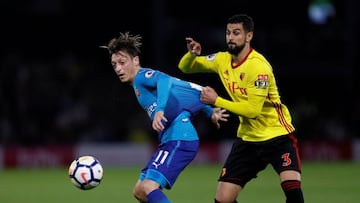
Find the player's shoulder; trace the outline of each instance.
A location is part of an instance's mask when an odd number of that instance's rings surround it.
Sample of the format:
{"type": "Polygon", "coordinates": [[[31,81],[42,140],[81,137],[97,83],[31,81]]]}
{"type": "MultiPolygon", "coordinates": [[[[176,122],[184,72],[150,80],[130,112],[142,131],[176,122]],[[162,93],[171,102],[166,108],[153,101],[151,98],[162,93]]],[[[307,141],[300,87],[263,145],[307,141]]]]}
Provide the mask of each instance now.
{"type": "Polygon", "coordinates": [[[154,75],[160,72],[160,71],[150,68],[140,68],[138,74],[139,75],[146,78],[150,78],[154,75]]]}
{"type": "Polygon", "coordinates": [[[230,59],[231,59],[231,54],[226,51],[220,51],[206,55],[206,59],[209,61],[225,60],[230,59]]]}
{"type": "Polygon", "coordinates": [[[254,49],[252,49],[251,52],[250,52],[248,57],[249,59],[258,60],[268,63],[268,61],[264,55],[258,51],[254,49]]]}
{"type": "Polygon", "coordinates": [[[254,64],[256,64],[257,67],[269,68],[272,69],[271,66],[271,65],[265,56],[259,52],[254,49],[252,49],[252,50],[248,57],[248,61],[254,64]]]}

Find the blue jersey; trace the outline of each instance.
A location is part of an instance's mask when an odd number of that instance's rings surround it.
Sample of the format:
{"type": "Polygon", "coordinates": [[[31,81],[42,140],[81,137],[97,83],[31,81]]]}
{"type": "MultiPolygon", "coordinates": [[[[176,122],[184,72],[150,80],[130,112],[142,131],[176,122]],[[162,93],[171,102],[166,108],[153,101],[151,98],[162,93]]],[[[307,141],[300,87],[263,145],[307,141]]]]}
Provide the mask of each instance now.
{"type": "Polygon", "coordinates": [[[213,111],[212,107],[201,102],[200,97],[202,86],[170,76],[162,72],[148,68],[141,68],[134,79],[133,87],[138,101],[141,106],[147,113],[151,120],[153,120],[155,113],[159,111],[164,111],[164,116],[168,119],[168,123],[164,123],[165,127],[165,130],[159,133],[159,140],[163,142],[170,140],[194,140],[194,136],[185,138],[187,135],[183,133],[166,133],[166,131],[176,131],[167,128],[174,126],[179,130],[179,125],[172,123],[175,121],[181,120],[182,119],[177,119],[179,116],[192,118],[201,111],[204,111],[208,117],[211,117],[213,111]]]}

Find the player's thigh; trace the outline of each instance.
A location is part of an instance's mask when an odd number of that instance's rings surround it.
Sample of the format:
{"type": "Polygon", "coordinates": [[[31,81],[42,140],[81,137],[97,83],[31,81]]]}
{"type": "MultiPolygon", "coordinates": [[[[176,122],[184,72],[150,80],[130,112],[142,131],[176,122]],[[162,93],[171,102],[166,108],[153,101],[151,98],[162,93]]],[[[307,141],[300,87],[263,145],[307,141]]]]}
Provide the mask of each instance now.
{"type": "Polygon", "coordinates": [[[288,136],[283,136],[273,142],[268,144],[271,149],[271,151],[268,151],[266,156],[268,156],[270,160],[270,162],[273,167],[277,172],[279,174],[283,172],[288,171],[282,175],[284,177],[297,175],[301,173],[301,161],[299,156],[298,149],[297,144],[296,146],[297,141],[295,137],[291,135],[286,135],[288,136]],[[295,172],[297,171],[298,173],[295,172]]]}
{"type": "Polygon", "coordinates": [[[224,182],[232,183],[241,186],[243,189],[247,183],[252,179],[257,177],[257,173],[265,169],[268,163],[267,161],[262,160],[262,158],[259,154],[258,150],[262,151],[262,145],[254,145],[253,143],[245,142],[239,139],[235,141],[227,158],[223,166],[222,171],[218,180],[224,182]]]}
{"type": "Polygon", "coordinates": [[[165,188],[170,189],[175,182],[179,175],[185,167],[189,165],[196,156],[199,146],[199,140],[189,141],[181,141],[170,141],[163,145],[159,147],[152,159],[147,166],[147,170],[146,172],[145,179],[149,179],[159,183],[161,188],[165,188]]]}

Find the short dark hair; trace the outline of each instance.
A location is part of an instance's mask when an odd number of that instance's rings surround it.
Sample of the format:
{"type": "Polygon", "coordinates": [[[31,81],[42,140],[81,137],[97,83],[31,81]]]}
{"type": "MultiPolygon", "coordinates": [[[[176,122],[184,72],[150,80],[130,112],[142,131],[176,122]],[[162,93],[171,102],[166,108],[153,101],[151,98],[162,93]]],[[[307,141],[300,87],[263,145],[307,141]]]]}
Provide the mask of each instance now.
{"type": "Polygon", "coordinates": [[[114,38],[109,42],[107,46],[101,46],[101,48],[104,48],[108,50],[110,56],[115,53],[122,50],[126,51],[128,54],[132,56],[132,57],[137,56],[141,53],[140,48],[142,44],[141,41],[142,36],[138,35],[133,35],[129,33],[131,32],[126,32],[124,33],[120,32],[120,36],[118,38],[114,38]]]}
{"type": "Polygon", "coordinates": [[[245,31],[249,32],[253,32],[254,30],[254,23],[252,18],[246,14],[236,14],[227,19],[227,24],[233,24],[242,23],[245,31]]]}

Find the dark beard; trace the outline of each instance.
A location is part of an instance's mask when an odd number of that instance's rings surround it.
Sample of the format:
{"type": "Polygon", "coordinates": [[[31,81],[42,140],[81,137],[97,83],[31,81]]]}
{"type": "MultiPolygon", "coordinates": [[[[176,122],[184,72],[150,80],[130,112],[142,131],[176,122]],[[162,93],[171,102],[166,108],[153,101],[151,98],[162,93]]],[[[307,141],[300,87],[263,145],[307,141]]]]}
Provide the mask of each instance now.
{"type": "Polygon", "coordinates": [[[245,45],[245,44],[237,46],[236,46],[233,48],[232,48],[228,46],[228,47],[227,51],[231,54],[234,55],[238,55],[243,49],[245,45]]]}

